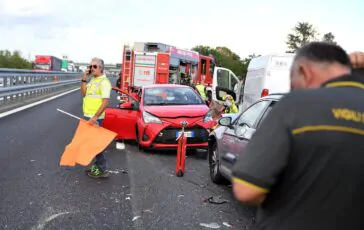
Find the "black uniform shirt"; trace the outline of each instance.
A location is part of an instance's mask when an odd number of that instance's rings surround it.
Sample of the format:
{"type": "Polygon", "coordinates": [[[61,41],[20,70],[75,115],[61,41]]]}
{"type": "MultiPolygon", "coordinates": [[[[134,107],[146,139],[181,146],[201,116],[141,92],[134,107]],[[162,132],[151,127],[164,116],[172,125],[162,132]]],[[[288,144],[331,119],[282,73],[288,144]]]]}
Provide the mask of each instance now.
{"type": "Polygon", "coordinates": [[[326,83],[320,88],[293,92],[282,98],[274,107],[254,134],[247,146],[246,152],[239,159],[234,166],[233,173],[237,180],[268,192],[266,199],[258,209],[256,229],[305,230],[360,229],[360,220],[364,213],[360,211],[363,205],[364,187],[364,79],[351,75],[341,77],[326,83]]]}

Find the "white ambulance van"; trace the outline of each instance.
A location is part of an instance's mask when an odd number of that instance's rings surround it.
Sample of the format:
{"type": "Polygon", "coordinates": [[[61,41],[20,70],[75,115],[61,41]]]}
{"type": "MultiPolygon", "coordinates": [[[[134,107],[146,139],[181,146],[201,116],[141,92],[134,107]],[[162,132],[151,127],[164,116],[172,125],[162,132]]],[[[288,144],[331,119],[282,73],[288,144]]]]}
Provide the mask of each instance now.
{"type": "Polygon", "coordinates": [[[245,81],[243,95],[243,102],[241,107],[242,108],[238,109],[243,111],[260,98],[266,96],[270,94],[279,93],[286,93],[290,91],[290,70],[295,54],[284,53],[286,54],[271,54],[254,58],[249,62],[248,70],[245,81]]]}

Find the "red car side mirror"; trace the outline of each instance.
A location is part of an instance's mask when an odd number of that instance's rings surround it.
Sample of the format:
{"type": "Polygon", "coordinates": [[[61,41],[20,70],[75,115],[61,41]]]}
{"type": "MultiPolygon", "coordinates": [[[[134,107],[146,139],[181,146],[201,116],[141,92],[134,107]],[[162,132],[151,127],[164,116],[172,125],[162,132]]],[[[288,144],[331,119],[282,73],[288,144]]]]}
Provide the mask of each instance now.
{"type": "Polygon", "coordinates": [[[126,102],[120,105],[121,110],[122,109],[131,109],[132,108],[132,104],[128,102],[126,102]]]}

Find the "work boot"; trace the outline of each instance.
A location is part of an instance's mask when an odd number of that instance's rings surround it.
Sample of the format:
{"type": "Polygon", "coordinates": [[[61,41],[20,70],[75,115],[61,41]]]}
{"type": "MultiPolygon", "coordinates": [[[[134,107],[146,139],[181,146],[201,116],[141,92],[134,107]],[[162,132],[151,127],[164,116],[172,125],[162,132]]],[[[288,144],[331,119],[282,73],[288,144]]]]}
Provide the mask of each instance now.
{"type": "Polygon", "coordinates": [[[87,173],[87,175],[93,178],[105,178],[109,176],[109,174],[107,170],[101,170],[99,167],[95,166],[96,167],[92,167],[90,172],[87,173]]]}
{"type": "Polygon", "coordinates": [[[96,165],[92,165],[91,168],[85,170],[86,175],[87,174],[95,170],[97,166],[96,165]]]}

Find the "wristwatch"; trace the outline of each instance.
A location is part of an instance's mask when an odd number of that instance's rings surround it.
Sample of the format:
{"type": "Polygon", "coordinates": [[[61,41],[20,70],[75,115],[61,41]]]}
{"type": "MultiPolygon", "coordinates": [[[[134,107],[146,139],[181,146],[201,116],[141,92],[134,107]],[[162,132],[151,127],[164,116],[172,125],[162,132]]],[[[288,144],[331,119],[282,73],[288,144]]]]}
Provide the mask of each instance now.
{"type": "Polygon", "coordinates": [[[87,81],[83,79],[80,81],[87,83],[87,81]]]}

